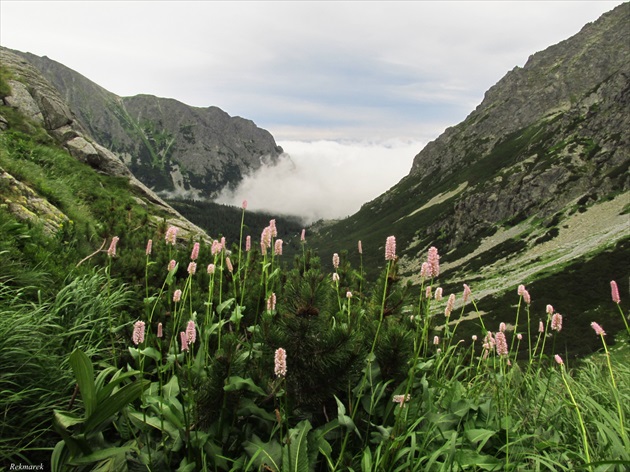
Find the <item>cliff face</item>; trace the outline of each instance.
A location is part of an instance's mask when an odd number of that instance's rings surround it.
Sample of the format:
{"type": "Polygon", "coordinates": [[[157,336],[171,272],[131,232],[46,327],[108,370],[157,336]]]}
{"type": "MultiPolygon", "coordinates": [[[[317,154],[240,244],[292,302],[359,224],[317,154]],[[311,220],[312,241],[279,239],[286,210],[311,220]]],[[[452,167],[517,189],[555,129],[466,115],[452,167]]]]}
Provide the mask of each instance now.
{"type": "MultiPolygon", "coordinates": [[[[97,171],[109,175],[127,179],[146,206],[152,208],[154,213],[166,214],[170,223],[178,226],[188,233],[203,235],[204,231],[189,222],[134,176],[116,155],[93,139],[73,114],[67,104],[53,85],[46,79],[24,58],[4,48],[0,48],[0,63],[4,72],[9,75],[7,81],[11,92],[0,98],[2,104],[16,111],[39,126],[72,155],[76,159],[89,165],[97,171]]],[[[44,222],[47,231],[53,234],[59,223],[64,221],[65,217],[49,202],[30,188],[28,184],[7,173],[4,169],[0,169],[0,178],[3,184],[2,203],[17,217],[22,220],[31,220],[44,222]],[[53,225],[48,229],[48,223],[53,225]]],[[[7,120],[0,116],[0,132],[6,126],[7,120]]]]}
{"type": "Polygon", "coordinates": [[[252,121],[237,117],[232,117],[217,107],[199,108],[189,106],[175,100],[146,95],[120,97],[104,89],[78,73],[51,59],[14,51],[34,65],[60,93],[75,114],[77,120],[94,139],[110,150],[124,162],[136,177],[154,190],[196,196],[213,197],[225,186],[237,184],[244,175],[264,165],[273,165],[282,151],[268,131],[258,128],[252,121]]]}
{"type": "MultiPolygon", "coordinates": [[[[611,248],[626,247],[630,223],[627,213],[630,201],[628,165],[630,161],[630,48],[630,4],[625,3],[586,26],[577,35],[532,56],[523,68],[515,68],[487,92],[483,101],[462,123],[448,129],[415,157],[411,172],[389,191],[363,206],[358,213],[338,223],[320,227],[316,245],[333,253],[341,247],[356,247],[357,240],[380,251],[387,236],[396,235],[399,249],[400,271],[410,279],[418,281],[419,266],[429,246],[437,246],[443,255],[444,267],[453,282],[480,279],[489,280],[482,289],[489,293],[499,291],[530,278],[562,270],[569,264],[586,261],[611,248]],[[328,241],[335,241],[336,248],[329,247],[328,241]]],[[[376,258],[366,262],[382,266],[382,261],[376,258]]]]}

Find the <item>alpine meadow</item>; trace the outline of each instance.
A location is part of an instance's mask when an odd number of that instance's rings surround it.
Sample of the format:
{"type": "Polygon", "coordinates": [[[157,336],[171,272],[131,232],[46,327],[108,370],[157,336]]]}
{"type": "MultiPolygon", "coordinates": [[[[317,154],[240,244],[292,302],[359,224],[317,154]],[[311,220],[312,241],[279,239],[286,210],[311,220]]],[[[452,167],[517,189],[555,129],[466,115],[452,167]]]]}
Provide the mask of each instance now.
{"type": "Polygon", "coordinates": [[[247,199],[238,208],[202,199],[199,195],[217,196],[262,168],[277,166],[285,152],[268,131],[214,107],[202,109],[154,96],[119,97],[52,59],[0,47],[0,470],[50,470],[54,472],[224,472],[630,471],[630,177],[630,3],[623,3],[568,39],[535,54],[496,83],[463,122],[448,128],[415,156],[409,175],[349,217],[306,224],[299,216],[249,211],[247,199]]]}

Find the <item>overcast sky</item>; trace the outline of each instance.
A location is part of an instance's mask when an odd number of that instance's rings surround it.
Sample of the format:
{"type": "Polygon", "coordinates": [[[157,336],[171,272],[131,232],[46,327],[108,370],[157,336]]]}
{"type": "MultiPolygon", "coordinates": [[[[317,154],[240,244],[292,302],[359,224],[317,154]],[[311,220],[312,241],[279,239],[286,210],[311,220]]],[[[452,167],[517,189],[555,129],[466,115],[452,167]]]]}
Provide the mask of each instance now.
{"type": "Polygon", "coordinates": [[[3,46],[50,57],[79,72],[110,91],[123,96],[144,93],[173,98],[193,106],[218,106],[231,115],[247,117],[272,133],[277,140],[375,140],[398,138],[425,141],[466,117],[483,98],[483,93],[515,66],[523,66],[529,55],[567,38],[621,1],[557,1],[513,2],[501,1],[349,2],[137,1],[26,1],[2,0],[0,4],[0,42],[3,46]]]}

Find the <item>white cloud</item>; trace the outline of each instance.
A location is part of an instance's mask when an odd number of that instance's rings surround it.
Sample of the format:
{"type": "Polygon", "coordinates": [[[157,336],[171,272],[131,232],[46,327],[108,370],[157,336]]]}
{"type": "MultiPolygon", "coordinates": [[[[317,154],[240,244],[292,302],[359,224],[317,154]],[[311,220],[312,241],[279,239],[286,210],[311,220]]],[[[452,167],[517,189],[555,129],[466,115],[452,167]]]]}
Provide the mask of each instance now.
{"type": "Polygon", "coordinates": [[[216,201],[240,207],[243,200],[248,200],[248,208],[252,210],[265,210],[278,215],[297,215],[308,223],[321,219],[332,219],[345,217],[358,211],[361,205],[371,200],[390,188],[409,172],[414,157],[425,144],[420,142],[391,139],[383,142],[291,141],[280,142],[286,153],[276,167],[265,167],[245,178],[235,191],[225,190],[216,201]]]}

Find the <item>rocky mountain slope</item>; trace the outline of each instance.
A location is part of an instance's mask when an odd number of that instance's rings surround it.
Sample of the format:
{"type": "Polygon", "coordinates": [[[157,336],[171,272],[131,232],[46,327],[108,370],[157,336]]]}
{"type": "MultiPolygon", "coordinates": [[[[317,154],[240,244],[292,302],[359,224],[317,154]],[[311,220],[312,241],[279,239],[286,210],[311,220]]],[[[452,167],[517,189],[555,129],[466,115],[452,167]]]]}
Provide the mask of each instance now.
{"type": "MultiPolygon", "coordinates": [[[[0,99],[0,103],[6,112],[13,110],[17,113],[15,121],[26,121],[24,126],[33,134],[40,133],[40,127],[46,135],[41,140],[52,139],[79,161],[87,164],[100,173],[120,178],[128,182],[138,203],[149,210],[153,216],[152,223],[156,226],[160,220],[178,226],[186,233],[203,237],[205,232],[184,218],[144,184],[134,177],[117,156],[94,140],[76,118],[55,87],[48,82],[30,62],[6,49],[0,47],[0,61],[2,76],[9,88],[0,99]]],[[[68,218],[43,195],[34,190],[29,184],[14,176],[4,169],[0,168],[0,206],[6,209],[20,220],[43,224],[53,235],[68,218]]],[[[0,131],[10,128],[8,119],[0,115],[0,131]]],[[[18,135],[12,142],[19,141],[18,135]]]]}
{"type": "MultiPolygon", "coordinates": [[[[320,227],[313,244],[330,253],[355,246],[362,239],[366,267],[382,266],[382,248],[388,234],[397,235],[401,273],[411,281],[419,281],[419,267],[431,245],[440,248],[444,272],[440,279],[460,288],[463,281],[475,286],[478,296],[499,293],[526,281],[543,280],[589,262],[605,253],[616,253],[604,276],[604,298],[609,277],[627,281],[630,196],[628,166],[630,159],[630,27],[630,3],[625,3],[582,29],[577,35],[531,56],[524,67],[516,67],[487,92],[483,101],[462,123],[448,129],[416,155],[410,174],[386,193],[363,206],[359,212],[345,220],[320,227]]],[[[566,288],[562,297],[569,298],[566,288]]]]}
{"type": "Polygon", "coordinates": [[[76,116],[77,120],[97,142],[109,149],[125,163],[136,177],[157,192],[195,197],[212,197],[227,185],[236,185],[244,175],[266,164],[274,164],[282,151],[270,133],[257,127],[252,121],[237,117],[232,117],[217,107],[199,108],[189,106],[175,100],[146,95],[120,97],[106,90],[75,71],[51,59],[17,51],[12,51],[29,61],[59,92],[76,116]]]}

